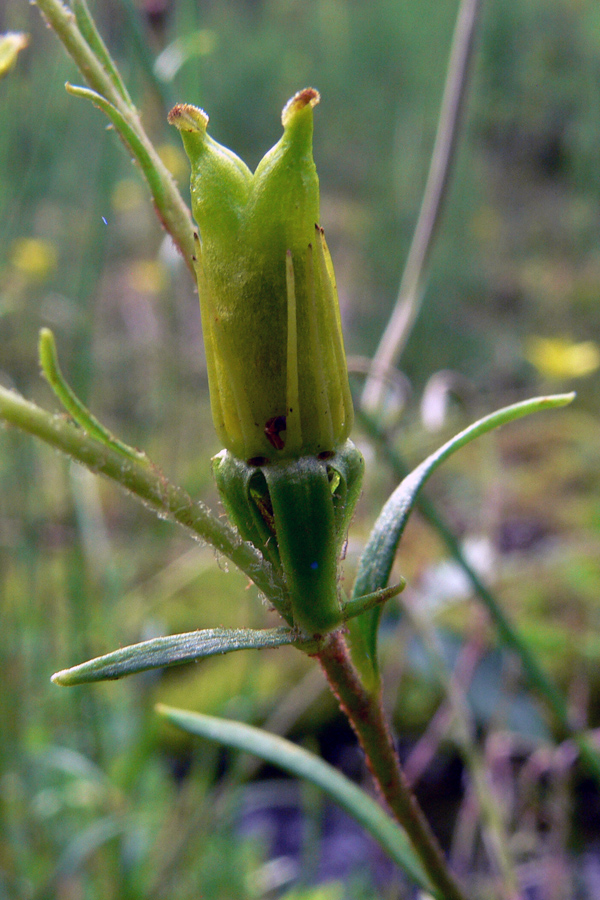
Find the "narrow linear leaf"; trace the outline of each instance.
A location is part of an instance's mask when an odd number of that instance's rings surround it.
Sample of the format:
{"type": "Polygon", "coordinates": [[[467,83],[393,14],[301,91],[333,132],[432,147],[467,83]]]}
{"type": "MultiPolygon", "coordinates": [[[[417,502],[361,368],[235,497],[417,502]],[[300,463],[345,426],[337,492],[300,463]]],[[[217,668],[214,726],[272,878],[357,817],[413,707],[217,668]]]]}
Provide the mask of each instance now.
{"type": "Polygon", "coordinates": [[[153,70],[155,75],[160,81],[168,83],[172,82],[182,67],[191,60],[210,55],[217,45],[216,33],[204,28],[193,31],[175,39],[164,48],[156,58],[153,64],[153,70]]]}
{"type": "Polygon", "coordinates": [[[105,66],[88,41],[81,28],[81,16],[78,23],[74,10],[60,0],[35,0],[43,18],[53,30],[92,88],[106,96],[112,102],[122,101],[122,96],[109,75],[105,66]]]}
{"type": "Polygon", "coordinates": [[[129,119],[132,115],[130,110],[127,117],[118,107],[96,91],[82,86],[72,85],[68,81],[65,85],[66,91],[74,96],[89,100],[106,114],[126,147],[136,160],[145,178],[161,221],[182,253],[189,267],[194,256],[193,239],[193,230],[190,216],[171,175],[162,162],[136,119],[135,127],[129,119]]]}
{"type": "Polygon", "coordinates": [[[126,647],[54,674],[51,679],[57,685],[68,686],[105,680],[112,680],[147,670],[179,665],[210,656],[245,649],[262,649],[273,648],[297,642],[296,638],[290,629],[283,627],[263,630],[243,629],[210,629],[156,638],[126,647]]]}
{"type": "Polygon", "coordinates": [[[114,86],[127,104],[132,105],[131,99],[115,64],[107,48],[98,31],[95,23],[90,13],[86,0],[72,0],[72,6],[78,27],[81,34],[96,57],[103,67],[114,86]]]}
{"type": "Polygon", "coordinates": [[[343,622],[346,622],[378,606],[382,606],[389,600],[401,593],[406,585],[405,579],[401,579],[398,583],[388,588],[384,588],[367,595],[352,598],[348,600],[342,605],[341,616],[343,622]]]}
{"type": "Polygon", "coordinates": [[[343,808],[377,840],[395,862],[415,883],[441,900],[441,895],[435,892],[414,852],[404,831],[371,797],[334,768],[313,754],[282,738],[255,727],[232,721],[158,705],[157,712],[173,724],[188,732],[253,754],[283,769],[293,775],[307,780],[320,788],[343,808]]]}
{"type": "MultiPolygon", "coordinates": [[[[419,492],[432,473],[452,454],[476,438],[494,429],[532,413],[547,409],[562,407],[573,401],[575,393],[533,398],[501,409],[481,419],[458,434],[425,460],[407,476],[403,480],[387,501],[374,526],[361,558],[352,594],[353,598],[381,590],[388,582],[397,548],[408,518],[416,503],[419,492]]],[[[357,663],[362,654],[368,660],[367,664],[377,673],[376,646],[377,630],[382,608],[376,608],[350,622],[351,638],[357,663]]]]}
{"type": "Polygon", "coordinates": [[[147,456],[142,452],[130,447],[119,440],[97,420],[84,404],[79,400],[64,378],[59,366],[54,335],[50,329],[44,328],[40,330],[39,341],[39,359],[43,374],[57,397],[76,422],[91,436],[129,458],[146,465],[149,463],[147,456]]]}
{"type": "Polygon", "coordinates": [[[105,113],[124,142],[139,164],[154,196],[160,196],[163,192],[163,187],[160,176],[156,169],[155,162],[137,133],[117,107],[103,96],[94,90],[66,82],[65,87],[67,92],[74,96],[89,100],[105,113]]]}
{"type": "Polygon", "coordinates": [[[53,878],[62,879],[71,876],[80,871],[90,857],[107,843],[123,833],[125,826],[124,821],[111,814],[95,821],[89,826],[78,833],[67,845],[57,865],[53,878]]]}
{"type": "Polygon", "coordinates": [[[83,430],[61,416],[51,414],[12,391],[0,386],[0,421],[18,428],[42,440],[76,460],[94,473],[106,476],[132,494],[145,506],[153,509],[162,517],[178,523],[193,537],[207,542],[229,559],[248,576],[274,605],[286,601],[286,590],[279,574],[265,560],[255,547],[241,539],[240,535],[226,522],[214,515],[202,501],[192,499],[182,488],[168,480],[155,464],[143,465],[133,459],[126,459],[112,448],[93,439],[83,430]]]}
{"type": "Polygon", "coordinates": [[[192,258],[194,254],[193,231],[190,214],[172,177],[160,158],[143,127],[135,107],[126,101],[105,65],[106,61],[99,58],[78,27],[73,11],[60,0],[35,0],[41,13],[53,29],[76,64],[92,90],[88,97],[107,113],[129,149],[140,164],[150,188],[158,216],[182,254],[189,269],[193,274],[192,258]]]}
{"type": "MultiPolygon", "coordinates": [[[[577,726],[571,720],[566,701],[552,680],[543,670],[529,644],[521,635],[495,595],[482,581],[479,576],[466,559],[462,548],[451,529],[430,500],[420,494],[416,501],[420,512],[437,533],[452,557],[461,568],[495,624],[501,641],[520,661],[523,671],[530,683],[544,699],[553,713],[557,723],[566,735],[571,735],[578,747],[583,761],[598,786],[600,786],[600,754],[588,734],[577,730],[577,726]]],[[[368,434],[377,442],[378,446],[399,478],[403,478],[408,472],[407,466],[398,451],[386,441],[386,436],[373,418],[359,411],[361,422],[368,434]]]]}
{"type": "Polygon", "coordinates": [[[503,425],[540,410],[565,406],[573,401],[575,394],[566,394],[533,398],[501,409],[479,420],[455,436],[425,460],[407,476],[389,498],[376,522],[362,556],[352,596],[359,596],[382,589],[388,581],[397,547],[409,516],[413,509],[420,489],[438,466],[454,453],[476,438],[503,425]]]}

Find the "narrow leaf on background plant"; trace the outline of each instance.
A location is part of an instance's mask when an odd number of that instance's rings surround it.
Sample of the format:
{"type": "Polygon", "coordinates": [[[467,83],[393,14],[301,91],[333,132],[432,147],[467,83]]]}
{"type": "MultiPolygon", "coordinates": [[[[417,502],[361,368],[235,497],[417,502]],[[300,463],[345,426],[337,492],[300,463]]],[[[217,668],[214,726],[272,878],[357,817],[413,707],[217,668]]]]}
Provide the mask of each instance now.
{"type": "MultiPolygon", "coordinates": [[[[455,452],[476,438],[496,428],[534,412],[565,406],[573,401],[575,394],[565,394],[533,398],[501,409],[481,419],[458,434],[425,460],[405,478],[387,501],[374,526],[362,555],[353,590],[353,598],[385,587],[390,576],[397,548],[409,516],[415,505],[419,491],[436,468],[455,452]]],[[[369,683],[374,686],[378,679],[377,646],[377,631],[382,609],[378,607],[350,622],[350,637],[354,660],[369,683]]]]}
{"type": "Polygon", "coordinates": [[[307,780],[316,785],[340,805],[376,839],[401,869],[417,884],[441,900],[441,895],[435,892],[412,849],[405,833],[370,796],[338,771],[318,757],[287,740],[250,725],[196,713],[187,712],[158,704],[157,712],[173,724],[190,733],[254,754],[296,776],[307,780]]]}

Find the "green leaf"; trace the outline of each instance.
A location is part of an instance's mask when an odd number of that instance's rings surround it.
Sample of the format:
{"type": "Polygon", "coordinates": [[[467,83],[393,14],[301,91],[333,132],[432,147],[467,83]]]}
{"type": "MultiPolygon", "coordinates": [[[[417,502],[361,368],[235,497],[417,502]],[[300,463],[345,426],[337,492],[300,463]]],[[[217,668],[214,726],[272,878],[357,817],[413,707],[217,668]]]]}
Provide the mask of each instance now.
{"type": "Polygon", "coordinates": [[[214,515],[205,504],[198,500],[192,500],[183,489],[169,481],[155,464],[142,465],[133,458],[126,459],[111,446],[100,443],[62,416],[52,415],[14,392],[0,386],[0,421],[14,426],[42,440],[65,453],[95,473],[102,474],[119,484],[146,506],[158,512],[161,517],[178,523],[193,537],[209,543],[247,574],[274,605],[285,595],[286,590],[279,575],[265,560],[255,547],[240,539],[239,533],[221,519],[214,515]]]}
{"type": "Polygon", "coordinates": [[[355,597],[342,603],[341,616],[341,622],[347,622],[356,617],[361,615],[379,605],[383,605],[390,599],[396,596],[403,590],[406,585],[405,579],[401,579],[398,583],[394,585],[364,596],[355,597]]]}
{"type": "Polygon", "coordinates": [[[68,93],[74,96],[89,100],[105,113],[120,136],[139,164],[148,182],[154,197],[162,188],[160,182],[160,174],[156,170],[155,163],[140,137],[121,111],[103,95],[94,90],[66,82],[65,87],[68,93]]]}
{"type": "MultiPolygon", "coordinates": [[[[458,434],[425,460],[405,478],[387,501],[375,524],[361,558],[352,594],[353,598],[380,590],[388,583],[398,545],[409,516],[414,507],[420,490],[431,474],[452,454],[476,438],[494,429],[531,413],[567,405],[574,399],[574,393],[533,398],[501,409],[481,419],[458,434]]],[[[354,659],[364,677],[373,685],[378,681],[377,646],[377,633],[382,607],[380,606],[352,620],[349,624],[351,645],[354,659]]]]}
{"type": "Polygon", "coordinates": [[[320,788],[343,808],[377,840],[395,862],[416,884],[442,900],[441,895],[435,893],[402,828],[367,794],[337,770],[314,755],[287,740],[252,726],[232,721],[158,705],[157,712],[175,725],[190,733],[254,754],[296,776],[307,780],[320,788]]]}
{"type": "Polygon", "coordinates": [[[49,328],[41,328],[39,336],[39,357],[40,365],[44,375],[55,394],[72,417],[91,437],[110,447],[128,458],[148,466],[149,461],[144,453],[128,446],[119,440],[95,418],[88,408],[77,397],[65,380],[59,366],[54,335],[49,328]]]}
{"type": "Polygon", "coordinates": [[[177,38],[167,45],[155,59],[153,67],[155,76],[162,82],[171,83],[182,67],[191,60],[209,55],[216,49],[218,42],[217,32],[206,29],[198,29],[177,38]]]}
{"type": "Polygon", "coordinates": [[[148,184],[159,218],[181,251],[187,264],[191,266],[194,253],[193,227],[188,212],[170,174],[164,165],[143,130],[134,109],[122,103],[118,106],[119,101],[112,102],[95,90],[71,84],[67,82],[64,87],[71,95],[88,100],[105,113],[128,150],[136,160],[148,184]]]}
{"type": "Polygon", "coordinates": [[[54,674],[51,679],[56,684],[67,686],[104,680],[110,680],[147,670],[183,664],[209,656],[244,649],[266,649],[296,643],[298,638],[289,628],[281,627],[263,630],[243,629],[210,629],[156,638],[126,647],[54,674]]]}

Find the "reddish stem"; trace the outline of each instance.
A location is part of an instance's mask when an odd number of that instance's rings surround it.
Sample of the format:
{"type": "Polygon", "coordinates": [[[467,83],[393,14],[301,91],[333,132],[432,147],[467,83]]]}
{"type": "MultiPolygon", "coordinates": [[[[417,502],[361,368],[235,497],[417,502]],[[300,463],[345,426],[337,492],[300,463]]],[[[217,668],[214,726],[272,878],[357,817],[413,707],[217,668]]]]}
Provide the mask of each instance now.
{"type": "Polygon", "coordinates": [[[374,695],[366,691],[352,662],[343,634],[337,631],[330,636],[324,647],[317,654],[330,686],[355,732],[366,757],[366,763],[383,798],[398,821],[406,831],[432,882],[445,900],[466,900],[466,897],[450,872],[442,851],[403,773],[383,709],[380,694],[374,695]]]}

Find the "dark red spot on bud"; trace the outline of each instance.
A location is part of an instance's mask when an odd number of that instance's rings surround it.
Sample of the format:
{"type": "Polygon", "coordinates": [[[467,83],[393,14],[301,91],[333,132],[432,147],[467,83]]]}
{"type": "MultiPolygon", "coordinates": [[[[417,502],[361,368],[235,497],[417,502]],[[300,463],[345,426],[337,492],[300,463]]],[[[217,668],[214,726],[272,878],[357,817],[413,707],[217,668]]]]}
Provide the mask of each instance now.
{"type": "Polygon", "coordinates": [[[286,430],[286,415],[279,415],[268,420],[264,429],[265,434],[268,440],[275,449],[282,450],[285,445],[284,439],[280,436],[281,432],[286,430]]]}

